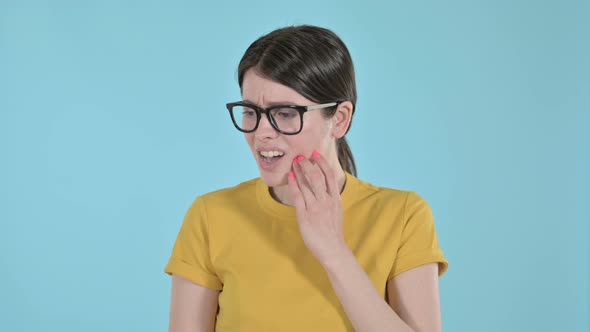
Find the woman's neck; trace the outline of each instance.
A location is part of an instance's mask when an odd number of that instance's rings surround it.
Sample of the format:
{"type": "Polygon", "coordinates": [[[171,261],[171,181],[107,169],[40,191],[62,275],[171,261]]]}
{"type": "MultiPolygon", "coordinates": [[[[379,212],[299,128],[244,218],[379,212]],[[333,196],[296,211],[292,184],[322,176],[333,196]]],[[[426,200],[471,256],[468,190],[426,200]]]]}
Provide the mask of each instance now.
{"type": "MultiPolygon", "coordinates": [[[[277,201],[283,204],[291,206],[295,205],[293,202],[292,196],[290,190],[287,185],[283,185],[279,186],[271,187],[270,192],[271,196],[277,201]]],[[[337,165],[339,167],[335,168],[336,172],[336,184],[337,182],[339,192],[342,193],[345,185],[346,180],[346,176],[344,171],[338,162],[337,165]]]]}

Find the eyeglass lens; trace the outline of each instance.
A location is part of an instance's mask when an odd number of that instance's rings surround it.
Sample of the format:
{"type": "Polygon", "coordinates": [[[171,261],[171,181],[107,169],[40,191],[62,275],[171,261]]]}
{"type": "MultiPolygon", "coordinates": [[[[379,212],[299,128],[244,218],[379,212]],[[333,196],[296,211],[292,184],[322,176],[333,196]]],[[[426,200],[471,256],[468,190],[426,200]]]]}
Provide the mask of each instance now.
{"type": "MultiPolygon", "coordinates": [[[[299,131],[301,126],[301,115],[296,109],[290,108],[274,108],[269,113],[279,130],[289,133],[294,133],[299,131]]],[[[232,109],[233,117],[236,123],[242,130],[249,131],[253,130],[256,127],[258,118],[256,110],[247,106],[234,106],[232,109]]]]}

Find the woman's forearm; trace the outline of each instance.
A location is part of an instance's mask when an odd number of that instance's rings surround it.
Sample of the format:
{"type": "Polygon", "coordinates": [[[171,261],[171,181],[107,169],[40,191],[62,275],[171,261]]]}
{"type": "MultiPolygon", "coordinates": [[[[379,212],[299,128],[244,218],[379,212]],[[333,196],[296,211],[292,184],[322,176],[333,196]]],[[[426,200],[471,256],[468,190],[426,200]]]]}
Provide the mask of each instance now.
{"type": "Polygon", "coordinates": [[[382,332],[386,331],[407,332],[414,332],[391,308],[386,301],[382,298],[370,279],[349,248],[344,248],[341,254],[327,262],[322,263],[327,273],[333,287],[348,317],[357,332],[382,332]]]}

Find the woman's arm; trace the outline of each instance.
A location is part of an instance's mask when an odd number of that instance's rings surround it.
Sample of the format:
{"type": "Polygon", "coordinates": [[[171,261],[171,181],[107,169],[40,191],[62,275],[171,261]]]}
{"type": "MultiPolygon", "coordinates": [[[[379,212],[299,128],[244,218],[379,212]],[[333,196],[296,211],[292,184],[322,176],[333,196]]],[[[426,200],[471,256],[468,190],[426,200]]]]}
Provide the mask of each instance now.
{"type": "Polygon", "coordinates": [[[413,332],[437,332],[441,330],[438,285],[438,267],[436,263],[424,265],[399,274],[390,280],[387,286],[388,297],[390,301],[390,305],[382,298],[364,270],[351,252],[343,255],[324,266],[334,289],[347,315],[357,332],[382,332],[386,331],[413,332]]]}
{"type": "Polygon", "coordinates": [[[340,194],[341,188],[338,184],[335,171],[331,168],[326,159],[315,150],[311,160],[299,155],[294,161],[293,167],[294,171],[289,174],[289,187],[296,209],[299,229],[305,244],[323,266],[340,301],[348,317],[357,332],[382,332],[386,331],[407,332],[440,332],[440,311],[438,301],[438,264],[430,264],[400,273],[391,280],[387,288],[390,296],[395,302],[391,308],[379,293],[345,241],[343,230],[343,213],[340,194]]]}
{"type": "Polygon", "coordinates": [[[387,285],[387,289],[389,304],[394,311],[409,325],[416,331],[433,331],[437,332],[442,330],[438,279],[438,263],[429,263],[401,273],[390,280],[387,285]]]}
{"type": "Polygon", "coordinates": [[[171,302],[170,311],[169,332],[214,332],[215,318],[217,310],[219,291],[207,288],[196,284],[186,279],[173,274],[172,279],[171,302]]]}

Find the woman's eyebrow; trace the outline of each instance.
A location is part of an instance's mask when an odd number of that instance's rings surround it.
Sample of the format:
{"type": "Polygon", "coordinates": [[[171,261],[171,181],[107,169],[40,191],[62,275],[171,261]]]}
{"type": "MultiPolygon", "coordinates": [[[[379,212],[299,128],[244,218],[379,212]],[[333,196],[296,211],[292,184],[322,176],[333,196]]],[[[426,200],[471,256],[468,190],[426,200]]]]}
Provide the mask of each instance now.
{"type": "MultiPolygon", "coordinates": [[[[278,105],[297,105],[299,104],[289,101],[278,101],[276,102],[272,102],[268,103],[268,107],[278,105]]],[[[247,99],[242,100],[246,103],[247,103],[261,107],[255,103],[247,99]]]]}

